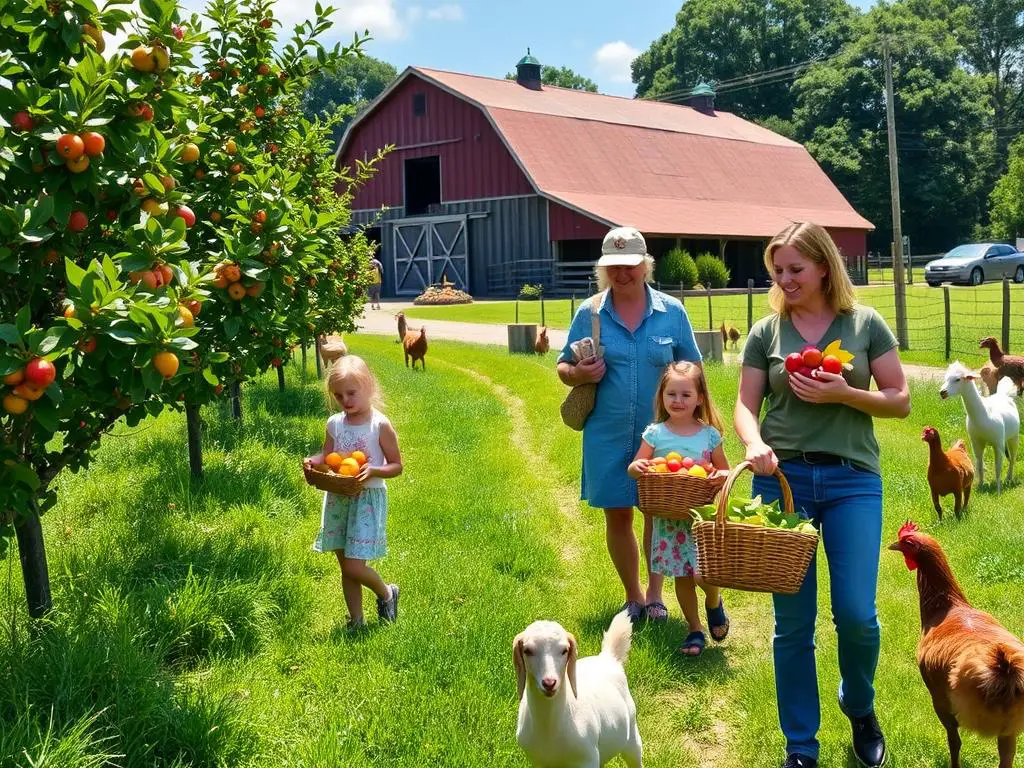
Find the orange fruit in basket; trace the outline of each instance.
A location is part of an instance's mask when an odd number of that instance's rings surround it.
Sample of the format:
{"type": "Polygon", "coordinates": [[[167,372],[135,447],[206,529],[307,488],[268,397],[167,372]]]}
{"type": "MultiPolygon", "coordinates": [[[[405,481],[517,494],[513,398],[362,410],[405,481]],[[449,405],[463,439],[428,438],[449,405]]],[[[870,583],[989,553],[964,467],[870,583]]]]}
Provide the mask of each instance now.
{"type": "Polygon", "coordinates": [[[332,452],[325,457],[325,463],[333,470],[337,472],[344,460],[342,456],[336,452],[332,452]]]}
{"type": "Polygon", "coordinates": [[[355,458],[350,455],[350,456],[343,459],[341,463],[342,468],[346,467],[350,467],[355,470],[352,474],[356,474],[360,468],[360,464],[355,458]]]}
{"type": "Polygon", "coordinates": [[[656,465],[665,465],[667,461],[665,457],[654,457],[651,462],[656,465]]]}
{"type": "Polygon", "coordinates": [[[363,465],[367,462],[367,458],[362,451],[356,450],[351,453],[349,458],[355,459],[359,466],[363,465]]]}
{"type": "Polygon", "coordinates": [[[341,476],[353,477],[358,474],[359,469],[357,465],[347,463],[343,463],[337,471],[341,476]]]}

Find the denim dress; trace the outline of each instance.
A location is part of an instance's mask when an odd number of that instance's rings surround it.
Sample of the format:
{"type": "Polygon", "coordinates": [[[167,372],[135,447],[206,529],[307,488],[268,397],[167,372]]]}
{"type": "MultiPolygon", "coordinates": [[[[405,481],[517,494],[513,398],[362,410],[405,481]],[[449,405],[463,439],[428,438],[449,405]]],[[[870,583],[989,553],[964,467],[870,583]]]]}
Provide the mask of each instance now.
{"type": "Polygon", "coordinates": [[[591,335],[591,311],[600,312],[601,344],[604,349],[605,375],[597,387],[595,406],[584,426],[581,498],[596,508],[625,508],[638,504],[637,484],[626,472],[638,449],[643,431],[654,417],[654,400],[660,378],[666,366],[673,361],[701,362],[701,357],[685,309],[678,300],[646,286],[647,306],[645,317],[636,331],[630,331],[616,313],[608,291],[592,297],[580,306],[571,324],[566,343],[559,356],[559,361],[574,362],[570,344],[591,335]]]}

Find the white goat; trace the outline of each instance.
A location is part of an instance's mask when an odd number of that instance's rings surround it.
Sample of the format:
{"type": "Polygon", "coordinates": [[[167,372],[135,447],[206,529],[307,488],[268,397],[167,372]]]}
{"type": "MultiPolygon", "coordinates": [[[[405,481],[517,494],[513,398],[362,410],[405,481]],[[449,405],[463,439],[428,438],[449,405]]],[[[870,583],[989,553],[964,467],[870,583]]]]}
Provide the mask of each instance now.
{"type": "Polygon", "coordinates": [[[513,658],[517,674],[519,706],[517,739],[535,768],[599,768],[620,755],[629,768],[640,768],[642,764],[642,745],[636,719],[636,708],[630,693],[623,665],[630,649],[632,625],[625,611],[614,617],[604,637],[600,654],[578,660],[576,639],[555,621],[538,621],[528,626],[513,642],[513,658]]]}
{"type": "Polygon", "coordinates": [[[1020,419],[1013,397],[1017,389],[1011,379],[1004,377],[998,382],[995,393],[982,398],[974,382],[980,377],[956,360],[948,367],[940,395],[944,399],[950,396],[961,396],[966,413],[966,426],[974,453],[979,488],[984,482],[984,452],[987,445],[992,445],[995,455],[996,493],[1001,493],[1001,469],[1004,455],[1010,460],[1006,478],[1008,484],[1012,483],[1014,475],[1014,465],[1019,441],[1020,419]]]}

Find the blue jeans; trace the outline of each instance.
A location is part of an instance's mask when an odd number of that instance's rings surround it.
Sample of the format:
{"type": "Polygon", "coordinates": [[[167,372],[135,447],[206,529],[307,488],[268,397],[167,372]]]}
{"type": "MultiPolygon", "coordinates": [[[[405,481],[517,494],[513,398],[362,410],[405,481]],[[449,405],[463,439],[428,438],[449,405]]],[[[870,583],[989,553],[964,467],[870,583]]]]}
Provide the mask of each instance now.
{"type": "MultiPolygon", "coordinates": [[[[799,458],[782,462],[780,467],[792,489],[796,511],[819,527],[829,570],[833,620],[838,636],[838,657],[841,676],[839,699],[847,714],[858,717],[873,712],[875,674],[879,657],[880,633],[876,604],[882,521],[882,477],[849,464],[811,464],[799,458]]],[[[774,595],[775,619],[774,664],[780,725],[787,741],[787,754],[797,753],[818,759],[819,746],[820,707],[816,669],[814,635],[817,610],[816,556],[797,595],[774,595]]],[[[768,502],[782,496],[777,479],[758,476],[753,479],[753,492],[768,502]]]]}

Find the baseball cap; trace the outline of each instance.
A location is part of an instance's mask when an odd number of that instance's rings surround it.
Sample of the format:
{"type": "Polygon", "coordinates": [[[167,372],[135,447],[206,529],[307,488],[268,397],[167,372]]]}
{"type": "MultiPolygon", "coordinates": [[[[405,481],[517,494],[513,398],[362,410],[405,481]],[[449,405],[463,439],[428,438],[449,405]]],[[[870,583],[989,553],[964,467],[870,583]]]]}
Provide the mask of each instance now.
{"type": "Polygon", "coordinates": [[[642,263],[647,255],[646,243],[641,233],[633,227],[619,227],[609,231],[604,238],[602,245],[602,254],[597,263],[597,267],[625,266],[634,267],[642,263]]]}

